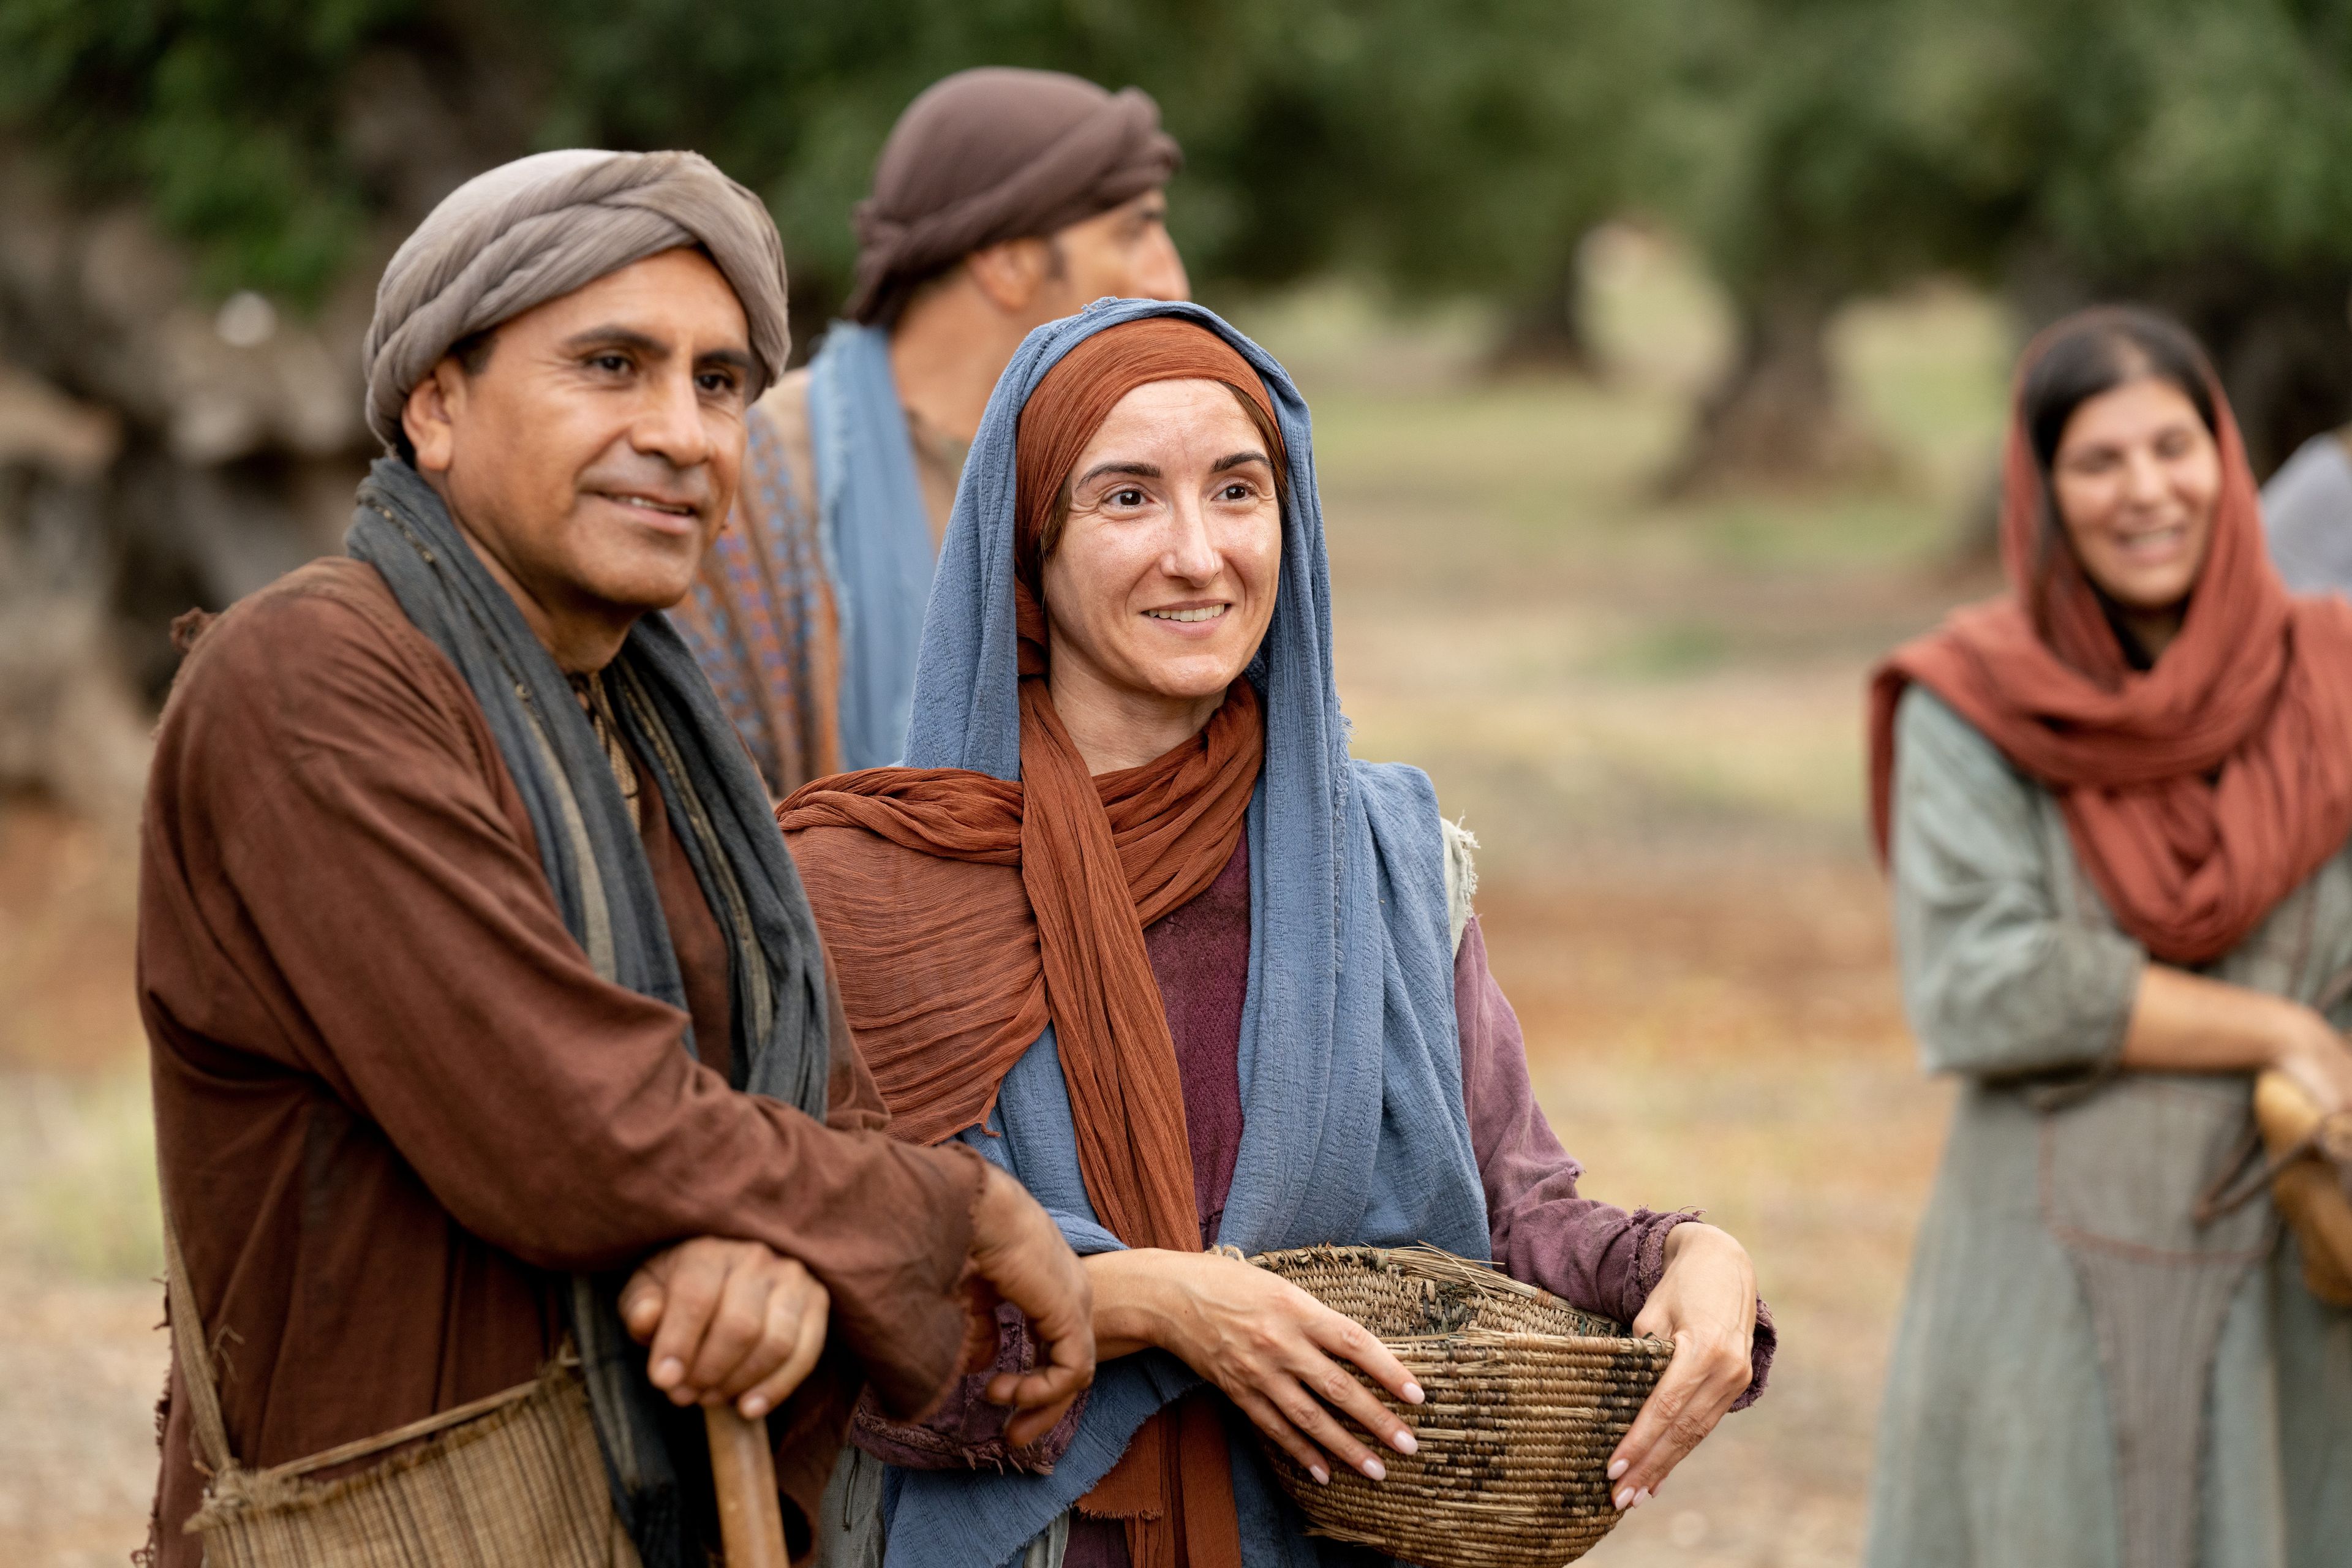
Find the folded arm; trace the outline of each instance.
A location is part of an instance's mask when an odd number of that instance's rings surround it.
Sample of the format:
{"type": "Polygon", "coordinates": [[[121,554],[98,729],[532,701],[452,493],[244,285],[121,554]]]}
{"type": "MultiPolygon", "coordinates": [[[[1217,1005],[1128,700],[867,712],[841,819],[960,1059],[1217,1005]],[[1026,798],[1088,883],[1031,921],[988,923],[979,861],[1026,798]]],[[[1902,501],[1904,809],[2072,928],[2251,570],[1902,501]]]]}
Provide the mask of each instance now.
{"type": "Polygon", "coordinates": [[[560,1272],[624,1268],[673,1243],[705,1236],[757,1243],[803,1264],[829,1297],[834,1333],[899,1408],[928,1404],[957,1364],[965,1333],[964,1278],[982,1167],[965,1153],[907,1148],[876,1132],[836,1131],[777,1102],[734,1091],[684,1048],[684,1013],[599,978],[562,923],[478,709],[446,663],[419,669],[394,637],[354,629],[348,608],[313,600],[270,608],[295,623],[259,628],[213,650],[207,722],[161,791],[188,785],[167,808],[211,813],[221,895],[201,916],[244,922],[267,948],[299,1014],[282,1032],[300,1068],[378,1127],[459,1225],[535,1266],[560,1272]],[[276,656],[289,644],[306,649],[299,665],[276,656]]]}
{"type": "Polygon", "coordinates": [[[1737,1239],[1687,1213],[1629,1212],[1578,1194],[1580,1166],[1563,1150],[1532,1093],[1520,1025],[1487,966],[1482,930],[1474,917],[1456,951],[1455,983],[1465,1102],[1486,1196],[1494,1257],[1513,1278],[1541,1286],[1571,1303],[1675,1344],[1675,1358],[1611,1460],[1609,1474],[1620,1509],[1643,1501],[1727,1412],[1752,1404],[1764,1389],[1777,1342],[1770,1314],[1758,1298],[1753,1267],[1737,1239]]]}

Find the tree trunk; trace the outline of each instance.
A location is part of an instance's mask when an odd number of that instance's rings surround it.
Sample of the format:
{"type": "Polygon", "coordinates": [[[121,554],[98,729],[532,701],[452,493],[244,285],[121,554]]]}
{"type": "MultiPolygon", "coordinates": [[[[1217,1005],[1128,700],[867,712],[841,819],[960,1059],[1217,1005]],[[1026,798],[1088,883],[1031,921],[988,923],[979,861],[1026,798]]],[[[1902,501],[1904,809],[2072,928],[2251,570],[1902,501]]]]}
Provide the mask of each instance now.
{"type": "Polygon", "coordinates": [[[364,426],[358,359],[378,273],[400,235],[462,179],[524,147],[525,123],[513,79],[389,51],[362,63],[352,82],[347,136],[384,204],[378,226],[327,300],[307,313],[248,294],[224,302],[202,295],[188,255],[137,205],[89,205],[22,140],[0,142],[0,789],[34,789],[86,816],[121,821],[136,817],[151,714],[175,667],[168,624],[188,607],[221,608],[308,559],[339,549],[356,482],[378,446],[364,426]]]}
{"type": "Polygon", "coordinates": [[[1567,259],[1545,276],[1541,285],[1508,304],[1486,363],[1489,373],[1500,374],[1528,372],[1597,376],[1602,368],[1584,321],[1582,268],[1573,249],[1567,259]]]}
{"type": "Polygon", "coordinates": [[[1801,285],[1768,286],[1738,302],[1738,342],[1733,362],[1717,386],[1703,399],[1685,446],[1660,480],[1661,492],[1675,499],[1754,488],[1802,489],[1887,476],[1894,467],[1890,453],[1852,420],[1843,406],[1827,344],[1827,331],[1839,300],[1801,285]]]}

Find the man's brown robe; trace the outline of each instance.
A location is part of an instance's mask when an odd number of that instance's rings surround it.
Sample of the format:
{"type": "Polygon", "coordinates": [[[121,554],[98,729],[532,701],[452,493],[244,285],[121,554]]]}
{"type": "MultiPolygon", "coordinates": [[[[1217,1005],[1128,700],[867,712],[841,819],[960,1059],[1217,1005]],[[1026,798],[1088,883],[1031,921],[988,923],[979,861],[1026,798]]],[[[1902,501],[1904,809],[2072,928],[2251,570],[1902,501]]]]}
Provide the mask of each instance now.
{"type": "MultiPolygon", "coordinates": [[[[373,567],[340,558],[306,566],[221,616],[191,650],[162,722],[143,829],[138,976],[152,1050],[160,1172],[205,1331],[215,1347],[229,1438],[240,1462],[268,1467],[380,1432],[529,1379],[562,1337],[557,1289],[570,1271],[628,1267],[666,1244],[704,1234],[754,1239],[803,1261],[833,1295],[827,1360],[778,1415],[780,1486],[804,1526],[814,1511],[862,1381],[899,1412],[927,1406],[954,1375],[967,1321],[961,1286],[982,1163],[968,1151],[915,1149],[881,1134],[885,1112],[835,1002],[829,1131],[795,1110],[729,1089],[726,947],[645,769],[640,819],[690,1003],[700,1062],[680,1048],[686,1014],[599,978],[561,921],[525,811],[475,699],[446,657],[408,621],[373,567]]],[[[194,1568],[201,1547],[181,1530],[202,1494],[175,1357],[158,1495],[159,1563],[194,1568]]]]}

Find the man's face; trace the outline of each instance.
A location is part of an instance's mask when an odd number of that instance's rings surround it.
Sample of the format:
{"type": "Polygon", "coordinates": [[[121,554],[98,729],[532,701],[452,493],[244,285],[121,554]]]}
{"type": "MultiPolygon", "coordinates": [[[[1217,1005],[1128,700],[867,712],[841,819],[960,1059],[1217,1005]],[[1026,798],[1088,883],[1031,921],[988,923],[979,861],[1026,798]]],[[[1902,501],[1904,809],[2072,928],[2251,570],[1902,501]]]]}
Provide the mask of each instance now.
{"type": "Polygon", "coordinates": [[[740,468],[754,366],[745,311],[721,273],[702,252],[680,247],[639,261],[499,325],[479,370],[469,374],[449,357],[412,395],[404,417],[419,468],[518,598],[537,632],[562,655],[572,626],[623,629],[644,612],[674,605],[688,591],[702,556],[728,516],[740,468]]]}
{"type": "Polygon", "coordinates": [[[1167,205],[1164,192],[1156,189],[1055,232],[1050,239],[1060,258],[1060,279],[1048,280],[1041,321],[1066,316],[1105,296],[1179,300],[1189,300],[1189,281],[1182,261],[1165,226],[1167,205]]]}

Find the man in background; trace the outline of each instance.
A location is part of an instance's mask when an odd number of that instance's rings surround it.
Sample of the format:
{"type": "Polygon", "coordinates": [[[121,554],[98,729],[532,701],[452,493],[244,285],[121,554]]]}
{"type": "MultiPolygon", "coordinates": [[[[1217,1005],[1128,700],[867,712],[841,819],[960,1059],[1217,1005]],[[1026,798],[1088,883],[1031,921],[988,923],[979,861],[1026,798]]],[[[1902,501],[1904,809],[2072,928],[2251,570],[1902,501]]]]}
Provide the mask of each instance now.
{"type": "Polygon", "coordinates": [[[675,617],[777,796],[824,773],[895,763],[901,752],[932,570],[969,445],[999,375],[1028,331],[1104,296],[1186,299],[1189,280],[1165,226],[1164,186],[1181,160],[1150,98],[1133,87],[1116,94],[1062,73],[987,67],[949,76],[914,100],[892,131],[854,221],[860,245],[855,292],[809,366],[786,377],[752,409],[742,482],[730,522],[675,617]]]}

